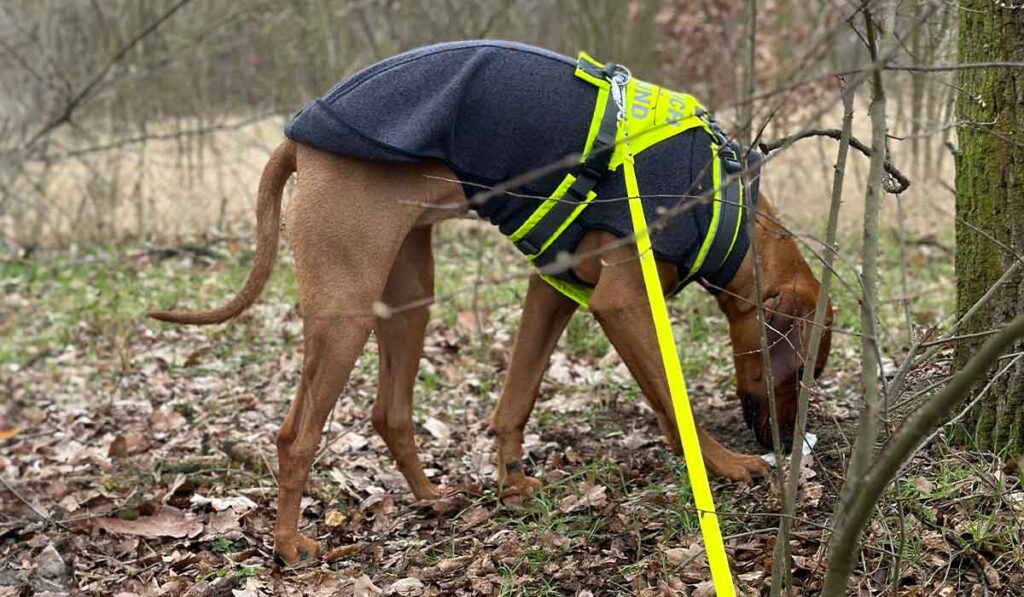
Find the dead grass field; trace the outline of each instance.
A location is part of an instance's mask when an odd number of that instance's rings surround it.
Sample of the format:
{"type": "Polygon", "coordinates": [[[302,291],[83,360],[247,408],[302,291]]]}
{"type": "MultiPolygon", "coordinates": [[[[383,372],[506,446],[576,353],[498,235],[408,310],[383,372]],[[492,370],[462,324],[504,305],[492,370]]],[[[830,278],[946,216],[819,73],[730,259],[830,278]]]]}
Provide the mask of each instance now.
{"type": "MultiPolygon", "coordinates": [[[[108,242],[141,237],[161,242],[217,229],[226,234],[252,225],[252,208],[259,176],[270,152],[283,137],[284,120],[272,117],[241,128],[194,136],[186,131],[240,122],[245,119],[226,115],[213,122],[178,123],[173,127],[154,127],[150,135],[171,135],[182,132],[181,137],[130,145],[111,152],[101,152],[59,162],[47,170],[37,169],[32,174],[41,178],[46,197],[29,207],[19,205],[0,220],[0,230],[19,244],[59,248],[74,243],[108,242]]],[[[810,139],[772,155],[764,171],[762,188],[794,230],[820,236],[827,216],[837,142],[825,139],[810,139]]],[[[912,177],[913,185],[904,195],[904,211],[909,239],[932,235],[951,247],[953,214],[953,158],[944,155],[941,171],[924,176],[910,172],[909,145],[893,141],[893,161],[912,177]]],[[[845,202],[841,219],[842,237],[852,239],[859,236],[868,158],[852,151],[845,188],[845,202]]],[[[871,138],[864,107],[859,106],[854,134],[862,139],[871,138]]],[[[893,228],[897,220],[894,200],[887,195],[882,223],[893,228]]],[[[841,114],[834,110],[814,126],[838,127],[841,114]]],[[[770,131],[765,138],[792,132],[801,121],[794,116],[784,131],[770,131]]],[[[123,136],[113,135],[96,141],[97,146],[123,136]]]]}

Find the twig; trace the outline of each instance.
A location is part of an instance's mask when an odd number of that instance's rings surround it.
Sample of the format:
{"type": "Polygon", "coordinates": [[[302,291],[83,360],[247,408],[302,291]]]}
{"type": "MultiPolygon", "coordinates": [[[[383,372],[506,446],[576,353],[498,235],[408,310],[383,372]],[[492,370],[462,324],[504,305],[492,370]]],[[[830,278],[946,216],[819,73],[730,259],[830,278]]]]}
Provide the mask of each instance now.
{"type": "MultiPolygon", "coordinates": [[[[880,71],[874,71],[871,82],[872,100],[869,109],[872,124],[873,148],[865,197],[862,269],[861,329],[865,333],[861,340],[861,380],[864,396],[857,434],[836,511],[837,525],[845,518],[844,507],[858,491],[860,482],[869,466],[878,434],[881,400],[879,385],[879,356],[876,335],[875,309],[878,281],[878,231],[882,166],[886,140],[886,99],[880,71]]],[[[877,31],[870,10],[865,5],[864,13],[868,47],[873,59],[889,50],[888,36],[891,31],[895,7],[890,1],[882,6],[886,12],[885,23],[887,30],[877,31]]],[[[834,565],[830,556],[829,565],[834,565]]]]}
{"type": "Polygon", "coordinates": [[[77,108],[106,77],[112,68],[143,40],[155,31],[177,12],[193,0],[179,0],[177,2],[146,27],[139,32],[115,53],[105,66],[92,76],[90,80],[75,94],[68,101],[61,112],[49,121],[38,131],[32,136],[22,149],[22,151],[28,152],[36,143],[55,129],[71,120],[72,115],[77,108]]]}
{"type": "Polygon", "coordinates": [[[2,483],[4,487],[43,521],[47,522],[49,524],[57,526],[65,530],[69,530],[65,524],[59,521],[55,520],[44,512],[41,512],[37,507],[18,492],[4,477],[0,476],[0,483],[2,483]]]}
{"type": "Polygon", "coordinates": [[[175,140],[180,140],[184,138],[240,129],[280,115],[276,110],[236,121],[192,129],[164,133],[139,135],[85,148],[69,150],[59,154],[45,154],[28,158],[37,161],[53,161],[81,157],[87,155],[154,141],[175,140]]]}
{"type": "MultiPolygon", "coordinates": [[[[767,393],[772,442],[777,464],[776,470],[778,490],[781,498],[786,499],[786,488],[782,462],[782,445],[776,405],[775,384],[771,361],[770,348],[763,296],[763,277],[761,256],[757,250],[757,234],[755,218],[752,214],[755,210],[755,205],[747,193],[745,199],[746,224],[752,258],[754,278],[754,299],[759,329],[759,337],[764,386],[767,393]]],[[[787,550],[785,546],[776,545],[775,560],[784,559],[788,560],[787,550]]],[[[776,591],[775,569],[773,565],[773,591],[776,591]]],[[[781,584],[778,588],[776,595],[781,594],[781,584]]],[[[781,583],[781,577],[777,581],[781,583]]]]}
{"type": "Polygon", "coordinates": [[[795,513],[795,499],[798,492],[803,454],[803,445],[807,420],[810,388],[814,383],[814,369],[824,330],[826,313],[828,308],[832,277],[832,263],[837,252],[835,248],[839,215],[842,203],[843,184],[852,128],[855,90],[840,82],[844,108],[840,143],[834,173],[829,216],[826,232],[826,247],[819,294],[814,317],[814,325],[809,338],[805,360],[805,364],[798,396],[798,402],[789,469],[789,487],[783,502],[783,516],[780,521],[776,543],[783,542],[788,543],[792,518],[795,513]]]}
{"type": "MultiPolygon", "coordinates": [[[[803,139],[818,136],[840,140],[843,130],[831,128],[829,129],[810,129],[769,142],[760,143],[758,147],[766,155],[779,148],[790,145],[795,142],[803,139]]],[[[885,170],[894,180],[883,180],[883,186],[888,193],[899,194],[907,190],[912,182],[894,165],[886,155],[883,165],[885,170]]],[[[874,150],[855,137],[850,136],[850,145],[869,158],[873,155],[874,150]]],[[[883,148],[882,154],[886,154],[883,148]]]]}
{"type": "Polygon", "coordinates": [[[985,342],[945,388],[907,417],[867,472],[856,493],[848,504],[843,522],[837,525],[831,542],[829,564],[822,595],[843,595],[852,571],[853,555],[863,530],[881,494],[896,475],[904,463],[916,453],[926,435],[933,429],[967,396],[969,391],[1000,357],[1005,350],[1024,337],[1024,314],[1013,320],[997,334],[985,342]]]}

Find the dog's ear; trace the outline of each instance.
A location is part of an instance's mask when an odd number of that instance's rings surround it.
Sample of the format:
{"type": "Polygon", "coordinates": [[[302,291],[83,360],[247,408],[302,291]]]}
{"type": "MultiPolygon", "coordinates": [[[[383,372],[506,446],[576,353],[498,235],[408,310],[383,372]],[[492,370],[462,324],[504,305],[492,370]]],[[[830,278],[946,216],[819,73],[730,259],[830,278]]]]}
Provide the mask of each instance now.
{"type": "Polygon", "coordinates": [[[764,302],[767,333],[774,383],[777,385],[790,379],[799,372],[803,365],[816,301],[816,297],[811,293],[801,292],[798,288],[791,292],[783,292],[773,296],[766,297],[764,302]]]}

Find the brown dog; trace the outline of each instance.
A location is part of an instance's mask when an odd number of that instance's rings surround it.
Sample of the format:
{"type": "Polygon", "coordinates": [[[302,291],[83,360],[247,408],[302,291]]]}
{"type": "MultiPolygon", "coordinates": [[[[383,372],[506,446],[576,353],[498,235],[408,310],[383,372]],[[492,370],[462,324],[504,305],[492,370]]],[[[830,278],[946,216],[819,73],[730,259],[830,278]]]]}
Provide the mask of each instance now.
{"type": "MultiPolygon", "coordinates": [[[[282,190],[293,171],[299,173],[297,191],[287,214],[288,237],[294,252],[304,330],[304,367],[297,393],[278,436],[279,466],[279,497],[274,549],[287,563],[318,554],[318,544],[297,532],[301,495],[325,422],[371,332],[376,333],[380,354],[378,394],[371,420],[418,499],[434,498],[439,492],[425,476],[413,438],[412,395],[428,319],[428,308],[396,309],[385,317],[375,305],[426,304],[433,295],[432,225],[458,212],[430,207],[467,201],[461,186],[443,181],[457,178],[446,166],[435,160],[404,164],[343,158],[286,140],[273,152],[260,181],[257,206],[258,240],[252,271],[238,295],[219,309],[192,313],[153,312],[153,318],[177,323],[214,324],[236,317],[256,300],[274,268],[278,242],[282,190]]],[[[575,265],[576,276],[595,287],[589,307],[651,404],[670,447],[681,451],[635,247],[619,246],[575,265]]],[[[529,492],[539,481],[525,475],[521,461],[523,433],[552,351],[577,305],[534,276],[530,283],[506,381],[491,423],[497,442],[499,480],[508,492],[529,492]]],[[[807,319],[813,314],[820,286],[789,235],[774,225],[768,201],[760,199],[756,242],[763,267],[762,291],[776,340],[770,352],[783,437],[792,434],[807,319]]],[[[749,251],[736,275],[716,300],[728,319],[737,375],[737,387],[746,420],[762,444],[772,445],[755,307],[752,256],[749,251]]],[[[746,483],[767,471],[762,459],[729,451],[704,431],[698,433],[706,466],[717,476],[746,483]]],[[[579,252],[597,251],[614,239],[606,233],[595,232],[585,235],[579,252]]],[[[666,290],[677,286],[676,267],[658,264],[666,290]]],[[[826,334],[814,368],[823,368],[830,345],[826,334]]]]}

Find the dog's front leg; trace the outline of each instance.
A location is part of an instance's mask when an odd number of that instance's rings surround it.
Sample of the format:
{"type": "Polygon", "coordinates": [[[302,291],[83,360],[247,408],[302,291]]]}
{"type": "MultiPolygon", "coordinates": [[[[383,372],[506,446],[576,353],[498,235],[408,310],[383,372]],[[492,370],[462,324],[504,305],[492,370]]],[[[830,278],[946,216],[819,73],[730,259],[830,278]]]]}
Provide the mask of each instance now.
{"type": "Polygon", "coordinates": [[[490,430],[496,437],[497,467],[498,482],[503,496],[520,495],[528,496],[539,482],[525,474],[522,458],[523,431],[534,406],[541,381],[555,346],[577,306],[575,302],[561,294],[537,276],[531,276],[522,317],[515,339],[511,359],[500,398],[491,419],[490,430]]]}
{"type": "MultiPolygon", "coordinates": [[[[606,260],[613,265],[606,265],[601,273],[589,306],[612,344],[627,366],[656,414],[659,426],[672,450],[678,454],[682,449],[675,421],[672,402],[648,302],[643,290],[642,272],[635,258],[635,251],[627,246],[608,253],[606,260]]],[[[714,474],[731,480],[749,483],[753,477],[765,475],[768,467],[759,457],[740,454],[727,449],[698,427],[698,436],[706,466],[714,474]]],[[[668,280],[670,269],[661,266],[662,280],[668,280]]],[[[671,288],[674,284],[668,283],[666,287],[671,288]]]]}

